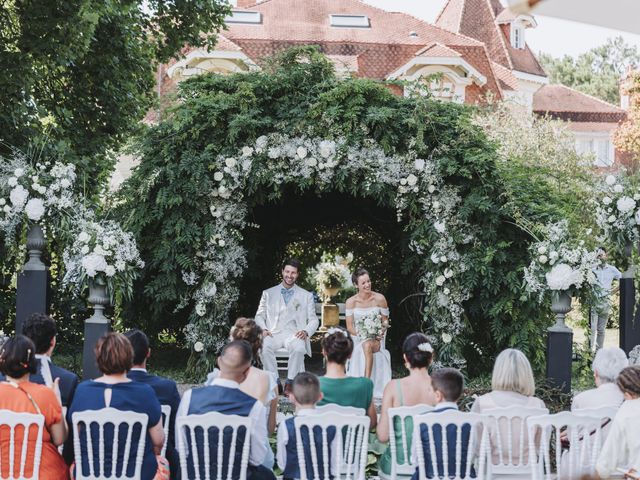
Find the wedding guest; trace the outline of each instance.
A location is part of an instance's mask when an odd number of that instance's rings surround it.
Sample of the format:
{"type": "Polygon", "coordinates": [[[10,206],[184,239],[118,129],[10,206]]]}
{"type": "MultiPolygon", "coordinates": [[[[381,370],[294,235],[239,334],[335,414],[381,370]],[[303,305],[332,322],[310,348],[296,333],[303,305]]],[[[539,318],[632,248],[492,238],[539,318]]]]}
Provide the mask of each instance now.
{"type": "Polygon", "coordinates": [[[371,379],[364,377],[347,377],[346,372],[346,363],[352,354],[354,344],[348,332],[337,327],[329,330],[322,341],[322,352],[326,362],[326,375],[320,378],[320,387],[324,397],[317,405],[334,404],[362,408],[371,419],[370,428],[375,428],[377,423],[377,415],[373,401],[373,383],[371,379]]]}
{"type": "Polygon", "coordinates": [[[620,271],[614,266],[607,263],[607,253],[605,248],[601,246],[597,251],[599,265],[592,270],[596,276],[598,285],[600,287],[599,294],[595,306],[591,308],[590,319],[590,326],[591,330],[590,341],[590,347],[593,351],[595,345],[596,351],[603,347],[606,329],[611,307],[610,297],[614,280],[620,280],[622,275],[620,271]]]}
{"type": "MultiPolygon", "coordinates": [[[[240,317],[236,321],[230,332],[230,340],[245,340],[251,345],[253,362],[246,379],[240,385],[240,390],[265,404],[265,410],[268,436],[274,433],[276,424],[276,416],[278,405],[278,378],[276,374],[262,370],[259,365],[261,348],[263,343],[263,331],[254,320],[240,317]]],[[[267,469],[272,469],[275,461],[272,451],[269,447],[263,464],[267,469]]],[[[219,375],[219,370],[215,369],[208,376],[205,384],[210,385],[219,375]]]]}
{"type": "Polygon", "coordinates": [[[50,316],[42,313],[34,313],[24,322],[22,330],[22,334],[31,339],[35,345],[36,371],[30,378],[30,382],[48,386],[51,386],[56,378],[59,378],[59,385],[63,407],[69,407],[79,380],[77,375],[63,368],[56,365],[52,362],[51,357],[56,345],[56,340],[57,330],[55,322],[50,316]]]}
{"type": "Polygon", "coordinates": [[[131,343],[133,350],[133,365],[126,376],[132,380],[149,385],[154,391],[158,400],[161,405],[169,405],[171,408],[171,416],[164,421],[169,422],[167,447],[166,452],[166,457],[171,467],[171,478],[176,479],[179,471],[179,456],[174,444],[174,434],[175,418],[180,402],[180,395],[178,391],[176,382],[170,379],[148,373],[147,368],[147,361],[151,355],[151,350],[148,338],[146,334],[140,330],[136,329],[124,333],[131,343]]]}
{"type": "MultiPolygon", "coordinates": [[[[439,477],[451,476],[456,470],[456,457],[461,458],[460,472],[466,471],[471,428],[466,422],[461,428],[461,432],[458,436],[457,426],[446,426],[446,440],[447,452],[444,456],[444,448],[445,444],[441,425],[435,425],[431,428],[432,436],[426,426],[421,426],[420,435],[420,441],[413,442],[412,449],[413,459],[417,457],[418,448],[422,449],[425,461],[426,478],[434,478],[433,463],[431,456],[432,451],[436,452],[436,465],[439,477]],[[444,469],[445,460],[447,464],[447,470],[444,469]],[[430,444],[433,440],[434,451],[430,444]]],[[[431,374],[431,381],[436,401],[435,408],[426,414],[435,416],[440,413],[458,410],[457,402],[462,395],[464,387],[464,379],[459,370],[452,368],[441,368],[431,374]]],[[[411,478],[413,480],[419,480],[419,470],[417,466],[415,472],[411,478]]],[[[472,466],[470,475],[475,478],[475,473],[472,466]]]]}
{"type": "MultiPolygon", "coordinates": [[[[39,478],[50,480],[64,480],[68,478],[68,468],[57,448],[67,438],[67,426],[62,413],[61,394],[59,388],[59,380],[55,379],[49,387],[31,382],[29,377],[37,371],[37,362],[35,357],[36,347],[27,336],[19,335],[5,342],[0,349],[0,370],[6,379],[0,383],[0,409],[20,413],[40,414],[44,416],[44,428],[42,436],[42,446],[39,470],[39,478]]],[[[3,452],[0,464],[0,478],[18,478],[18,473],[10,475],[8,464],[11,438],[8,429],[1,429],[0,434],[0,452],[3,452]]],[[[18,457],[23,444],[24,430],[16,429],[12,447],[16,447],[15,458],[16,466],[20,464],[18,457]]],[[[32,477],[34,467],[34,448],[28,448],[26,452],[26,467],[25,476],[32,477]]],[[[33,440],[33,433],[28,437],[33,440]]]]}
{"type": "MultiPolygon", "coordinates": [[[[273,472],[262,465],[267,453],[267,436],[265,407],[262,402],[240,390],[240,384],[246,380],[251,368],[252,358],[252,352],[250,344],[243,340],[235,340],[228,343],[223,349],[218,358],[219,374],[209,385],[189,390],[184,394],[178,411],[178,416],[202,414],[210,412],[217,412],[229,415],[238,415],[251,418],[253,422],[250,438],[249,466],[247,472],[247,479],[252,480],[275,480],[273,472]]],[[[238,448],[235,463],[239,465],[241,452],[238,448]]],[[[188,462],[189,473],[195,473],[193,464],[188,462]]],[[[200,478],[204,477],[204,466],[200,465],[200,478]]],[[[196,475],[189,475],[190,479],[196,475]]]]}
{"type": "MultiPolygon", "coordinates": [[[[404,340],[402,348],[404,364],[409,372],[409,376],[389,382],[385,388],[382,403],[380,419],[376,432],[379,441],[385,443],[389,441],[389,409],[406,406],[425,405],[434,406],[437,402],[435,393],[432,387],[428,369],[433,359],[433,349],[424,334],[417,332],[411,334],[404,340]]],[[[389,445],[378,461],[379,471],[386,475],[391,475],[391,453],[389,445]]],[[[400,419],[395,418],[396,445],[404,445],[401,432],[400,419]]],[[[407,442],[411,443],[411,435],[413,431],[413,421],[411,417],[407,417],[405,423],[405,430],[408,436],[407,442]]],[[[405,450],[397,449],[397,456],[399,464],[408,463],[405,458],[405,450]]]]}
{"type": "MultiPolygon", "coordinates": [[[[294,421],[294,417],[290,417],[280,424],[277,435],[277,456],[278,464],[283,471],[283,480],[292,480],[301,478],[298,460],[297,442],[294,421]]],[[[295,406],[295,416],[300,417],[312,415],[317,415],[315,408],[317,402],[322,399],[318,378],[314,374],[302,372],[295,377],[292,386],[292,392],[290,396],[295,406]]],[[[315,443],[317,449],[316,454],[320,478],[324,477],[322,445],[323,443],[320,431],[316,431],[314,435],[315,443]]],[[[313,478],[312,461],[310,451],[305,457],[305,464],[307,468],[307,478],[313,478]]],[[[327,433],[327,443],[333,447],[335,435],[335,428],[328,428],[327,433]]],[[[304,428],[301,432],[303,444],[309,445],[309,431],[304,428]]],[[[331,457],[332,447],[327,454],[331,457]]]]}
{"type": "MultiPolygon", "coordinates": [[[[99,410],[107,407],[126,412],[131,411],[147,415],[148,420],[141,475],[141,480],[151,480],[155,478],[166,478],[166,463],[155,458],[160,454],[164,441],[164,434],[161,418],[161,407],[154,391],[149,385],[131,380],[127,375],[133,364],[134,351],[130,342],[123,334],[110,332],[99,338],[94,350],[98,368],[103,375],[97,379],[84,381],[79,385],[67,415],[70,422],[74,413],[89,410],[99,410]]],[[[107,429],[105,431],[104,444],[110,446],[113,442],[113,433],[107,429]]],[[[91,432],[92,445],[99,445],[98,430],[91,432]]],[[[118,465],[123,462],[124,449],[119,449],[118,465]]],[[[129,462],[128,476],[132,476],[134,471],[133,462],[129,462]]],[[[84,451],[87,447],[86,439],[80,439],[81,447],[84,451]]],[[[76,465],[76,468],[88,469],[88,465],[76,465]]],[[[85,450],[83,457],[93,461],[85,450]]],[[[130,448],[135,451],[136,445],[130,448]]]]}
{"type": "MultiPolygon", "coordinates": [[[[471,408],[471,412],[484,413],[488,410],[511,407],[538,408],[545,408],[544,402],[535,396],[535,382],[531,366],[525,355],[517,349],[506,349],[500,353],[496,359],[492,375],[492,391],[477,398],[471,408]]],[[[498,441],[498,432],[493,429],[490,433],[490,441],[493,464],[499,464],[501,458],[508,458],[509,450],[502,452],[500,448],[508,448],[504,444],[498,441]]],[[[512,425],[513,429],[511,452],[514,456],[513,460],[517,461],[522,449],[524,458],[528,458],[528,441],[521,447],[519,443],[521,425],[512,425]]],[[[508,438],[508,425],[504,421],[498,426],[501,439],[508,438]]]]}
{"type": "Polygon", "coordinates": [[[593,361],[592,368],[593,369],[596,388],[585,391],[578,394],[573,398],[571,410],[573,411],[586,408],[596,408],[606,406],[620,406],[624,400],[623,394],[620,390],[616,383],[617,376],[629,363],[626,355],[624,351],[617,347],[608,347],[598,350],[593,361]]]}
{"type": "Polygon", "coordinates": [[[625,399],[613,420],[611,428],[598,459],[595,469],[601,478],[607,478],[617,472],[616,468],[632,469],[636,471],[640,469],[640,365],[625,367],[618,375],[616,382],[623,394],[625,399]]]}

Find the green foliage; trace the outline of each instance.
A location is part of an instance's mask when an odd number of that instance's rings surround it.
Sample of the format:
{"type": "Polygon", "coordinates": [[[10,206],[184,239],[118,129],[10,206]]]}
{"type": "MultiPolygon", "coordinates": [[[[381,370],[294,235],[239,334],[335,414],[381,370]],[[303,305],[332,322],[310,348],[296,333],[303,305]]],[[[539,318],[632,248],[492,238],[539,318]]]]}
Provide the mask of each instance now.
{"type": "MultiPolygon", "coordinates": [[[[242,146],[252,144],[258,136],[275,131],[289,135],[308,134],[326,138],[344,137],[350,145],[374,141],[390,153],[402,153],[413,149],[421,158],[435,158],[448,184],[460,188],[461,203],[458,214],[475,236],[474,243],[462,246],[472,261],[463,279],[473,296],[465,303],[467,332],[450,345],[462,349],[472,371],[488,368],[496,352],[506,347],[520,347],[541,365],[543,330],[549,319],[544,310],[522,294],[522,269],[528,262],[529,235],[515,225],[512,208],[508,206],[510,192],[498,168],[496,146],[473,120],[471,108],[421,97],[407,98],[394,95],[381,83],[363,79],[337,80],[328,61],[313,47],[301,47],[287,51],[271,61],[265,71],[227,76],[203,75],[179,84],[179,103],[167,113],[163,121],[140,138],[141,163],[123,189],[120,214],[136,237],[147,267],[138,283],[128,312],[133,320],[151,330],[179,330],[190,319],[183,303],[188,291],[180,273],[192,267],[199,251],[214,232],[215,220],[208,210],[208,197],[214,186],[209,164],[220,155],[235,155],[242,146]]],[[[372,199],[385,209],[395,205],[396,190],[374,185],[366,193],[360,188],[361,180],[357,171],[347,178],[336,178],[334,192],[351,195],[356,202],[364,198],[372,199]]],[[[403,231],[405,245],[412,242],[427,252],[435,239],[432,228],[420,215],[420,205],[409,203],[407,217],[399,224],[403,231]]],[[[421,299],[423,288],[418,284],[428,260],[396,245],[396,254],[385,260],[401,264],[412,294],[421,299]]],[[[285,193],[272,178],[251,178],[247,193],[252,209],[275,201],[285,193]]],[[[315,191],[313,183],[293,188],[293,196],[315,191]]],[[[556,200],[545,185],[535,185],[551,204],[556,200]]],[[[433,318],[425,318],[424,328],[429,329],[433,318]]]]}
{"type": "Polygon", "coordinates": [[[594,48],[582,54],[575,58],[567,55],[561,58],[555,58],[548,54],[541,53],[538,58],[550,79],[551,83],[560,83],[599,98],[615,105],[619,105],[620,101],[619,84],[628,67],[637,67],[640,63],[640,53],[636,47],[627,44],[621,36],[614,38],[609,38],[605,44],[594,48]]]}

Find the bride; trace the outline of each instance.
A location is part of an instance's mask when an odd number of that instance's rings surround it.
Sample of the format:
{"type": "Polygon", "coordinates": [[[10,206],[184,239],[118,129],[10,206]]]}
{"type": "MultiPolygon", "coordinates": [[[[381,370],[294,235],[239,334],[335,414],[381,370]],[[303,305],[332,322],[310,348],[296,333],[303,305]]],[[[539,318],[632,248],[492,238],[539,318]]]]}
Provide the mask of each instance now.
{"type": "Polygon", "coordinates": [[[374,397],[382,397],[385,385],[391,380],[391,368],[389,351],[385,349],[385,339],[388,326],[389,311],[386,299],[383,295],[372,290],[370,277],[368,271],[363,268],[358,268],[351,278],[358,291],[357,294],[347,299],[345,313],[347,329],[353,337],[354,343],[354,348],[352,356],[347,368],[348,376],[371,378],[374,384],[374,397]],[[380,335],[374,338],[367,338],[359,334],[357,330],[359,321],[364,317],[373,314],[380,314],[382,321],[382,331],[380,335]]]}

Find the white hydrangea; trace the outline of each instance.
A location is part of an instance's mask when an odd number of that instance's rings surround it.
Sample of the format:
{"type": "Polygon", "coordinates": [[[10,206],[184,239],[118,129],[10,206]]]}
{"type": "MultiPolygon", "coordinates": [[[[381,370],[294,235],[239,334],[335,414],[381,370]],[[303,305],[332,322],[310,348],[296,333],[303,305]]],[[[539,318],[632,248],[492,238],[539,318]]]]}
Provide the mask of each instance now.
{"type": "Polygon", "coordinates": [[[549,273],[546,274],[547,285],[552,290],[562,291],[567,290],[573,286],[582,284],[584,277],[583,273],[572,268],[567,264],[561,263],[554,266],[549,273]]]}
{"type": "Polygon", "coordinates": [[[107,266],[107,263],[103,255],[92,253],[83,257],[81,262],[82,266],[86,273],[90,277],[95,277],[98,272],[104,272],[107,266]]]}
{"type": "Polygon", "coordinates": [[[633,210],[636,206],[636,202],[632,198],[625,196],[624,196],[619,199],[618,200],[616,204],[618,210],[622,213],[626,213],[633,210]]]}
{"type": "Polygon", "coordinates": [[[17,185],[11,190],[9,198],[14,208],[18,211],[22,211],[28,199],[29,193],[23,186],[17,185]]]}
{"type": "Polygon", "coordinates": [[[616,178],[612,175],[607,175],[605,179],[606,184],[612,186],[610,185],[614,185],[616,182],[616,178]]]}
{"type": "Polygon", "coordinates": [[[44,203],[41,199],[37,198],[30,198],[25,207],[25,213],[29,219],[36,222],[42,219],[45,213],[45,208],[44,203]]]}

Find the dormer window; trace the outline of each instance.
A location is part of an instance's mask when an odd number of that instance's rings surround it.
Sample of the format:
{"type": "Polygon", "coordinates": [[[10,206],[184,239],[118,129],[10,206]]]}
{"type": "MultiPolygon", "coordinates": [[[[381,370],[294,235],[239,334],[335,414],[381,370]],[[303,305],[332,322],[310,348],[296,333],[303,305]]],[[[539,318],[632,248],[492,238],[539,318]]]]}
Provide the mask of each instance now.
{"type": "Polygon", "coordinates": [[[240,10],[233,10],[231,14],[225,18],[225,23],[236,24],[261,24],[262,21],[260,12],[240,10]]]}
{"type": "Polygon", "coordinates": [[[330,14],[330,24],[332,27],[351,28],[370,28],[370,22],[368,17],[364,15],[330,14]]]}
{"type": "Polygon", "coordinates": [[[511,44],[513,48],[520,49],[525,49],[525,29],[523,25],[519,23],[514,22],[511,26],[511,44]]]}

